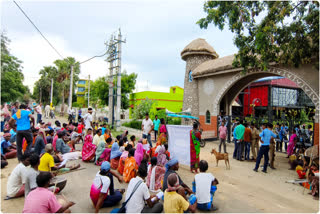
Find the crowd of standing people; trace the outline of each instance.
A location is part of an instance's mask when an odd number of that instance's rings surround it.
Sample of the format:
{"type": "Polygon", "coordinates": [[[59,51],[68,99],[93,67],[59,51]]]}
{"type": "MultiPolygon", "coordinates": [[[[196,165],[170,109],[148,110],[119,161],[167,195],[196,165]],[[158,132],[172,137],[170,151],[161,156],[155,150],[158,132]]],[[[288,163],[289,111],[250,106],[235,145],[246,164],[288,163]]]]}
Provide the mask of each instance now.
{"type": "MultiPolygon", "coordinates": [[[[310,124],[306,130],[304,125],[300,128],[297,124],[290,133],[288,127],[283,124],[278,124],[274,125],[270,123],[264,123],[259,127],[253,123],[245,122],[242,120],[234,120],[231,129],[234,145],[233,158],[240,161],[255,161],[256,164],[253,170],[257,172],[262,158],[264,157],[264,163],[262,172],[267,172],[268,165],[271,169],[275,169],[275,151],[282,152],[284,147],[287,154],[287,158],[296,152],[298,148],[297,143],[303,141],[303,138],[310,138],[312,135],[312,127],[310,124]]],[[[221,152],[221,145],[226,153],[227,128],[223,119],[220,124],[221,124],[218,130],[220,143],[219,146],[219,152],[221,152]]]]}

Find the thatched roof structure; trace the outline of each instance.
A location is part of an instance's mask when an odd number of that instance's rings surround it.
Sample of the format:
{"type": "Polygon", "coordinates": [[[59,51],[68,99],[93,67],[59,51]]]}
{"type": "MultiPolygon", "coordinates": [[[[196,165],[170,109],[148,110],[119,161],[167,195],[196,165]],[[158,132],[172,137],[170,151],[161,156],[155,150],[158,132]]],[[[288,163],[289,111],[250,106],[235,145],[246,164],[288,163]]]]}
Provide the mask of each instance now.
{"type": "Polygon", "coordinates": [[[206,61],[207,62],[204,62],[194,69],[193,73],[193,77],[197,77],[200,76],[217,72],[231,69],[233,68],[232,64],[234,59],[234,55],[230,55],[224,57],[206,61]]]}
{"type": "Polygon", "coordinates": [[[183,60],[186,60],[186,57],[192,55],[207,55],[212,56],[213,59],[215,59],[219,57],[219,56],[216,52],[213,47],[206,42],[205,39],[199,38],[194,40],[183,49],[181,53],[181,56],[183,60]]]}

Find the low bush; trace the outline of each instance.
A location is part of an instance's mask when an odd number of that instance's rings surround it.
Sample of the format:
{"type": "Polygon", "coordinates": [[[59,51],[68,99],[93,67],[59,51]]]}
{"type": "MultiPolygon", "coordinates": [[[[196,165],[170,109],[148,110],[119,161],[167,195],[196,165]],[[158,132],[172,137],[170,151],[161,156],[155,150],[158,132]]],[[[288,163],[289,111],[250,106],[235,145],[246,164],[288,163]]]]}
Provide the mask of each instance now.
{"type": "Polygon", "coordinates": [[[136,129],[141,129],[142,123],[142,121],[132,120],[132,121],[124,123],[121,125],[123,126],[136,129]]]}

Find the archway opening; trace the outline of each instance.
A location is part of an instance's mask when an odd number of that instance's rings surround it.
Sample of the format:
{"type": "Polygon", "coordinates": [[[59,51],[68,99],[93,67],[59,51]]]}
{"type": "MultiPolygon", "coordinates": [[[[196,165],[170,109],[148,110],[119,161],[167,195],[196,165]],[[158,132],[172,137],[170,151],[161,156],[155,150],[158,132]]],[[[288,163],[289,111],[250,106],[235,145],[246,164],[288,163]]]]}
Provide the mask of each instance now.
{"type": "MultiPolygon", "coordinates": [[[[270,122],[277,126],[284,124],[287,126],[289,131],[298,125],[301,129],[308,130],[308,126],[312,126],[311,130],[316,129],[314,118],[316,109],[315,108],[315,104],[307,94],[294,82],[289,79],[283,77],[272,73],[267,72],[265,73],[255,73],[244,76],[234,83],[222,96],[218,105],[219,109],[219,115],[217,127],[218,128],[222,120],[226,120],[229,122],[230,134],[233,119],[244,120],[248,122],[252,122],[260,125],[265,122],[270,122]]],[[[313,139],[312,135],[307,142],[312,144],[313,139]]]]}

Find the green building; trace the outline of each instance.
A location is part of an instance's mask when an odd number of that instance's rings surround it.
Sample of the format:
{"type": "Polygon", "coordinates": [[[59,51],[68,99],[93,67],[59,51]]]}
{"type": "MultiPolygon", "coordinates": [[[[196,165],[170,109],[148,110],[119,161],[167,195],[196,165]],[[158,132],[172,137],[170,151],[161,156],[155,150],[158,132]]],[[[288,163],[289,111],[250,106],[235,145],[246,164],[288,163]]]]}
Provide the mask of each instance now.
{"type": "Polygon", "coordinates": [[[87,99],[88,84],[88,80],[86,79],[79,79],[79,81],[77,83],[77,93],[76,91],[77,99],[77,103],[81,105],[83,107],[85,107],[87,104],[86,105],[87,99]]]}
{"type": "Polygon", "coordinates": [[[175,112],[180,112],[182,111],[183,103],[183,97],[184,89],[178,86],[172,86],[169,93],[161,92],[146,91],[134,93],[130,94],[130,98],[129,102],[130,106],[129,111],[129,115],[130,119],[133,111],[136,106],[140,104],[141,100],[145,100],[147,98],[151,100],[157,101],[156,104],[156,109],[160,110],[161,109],[167,109],[168,111],[175,112]]]}

